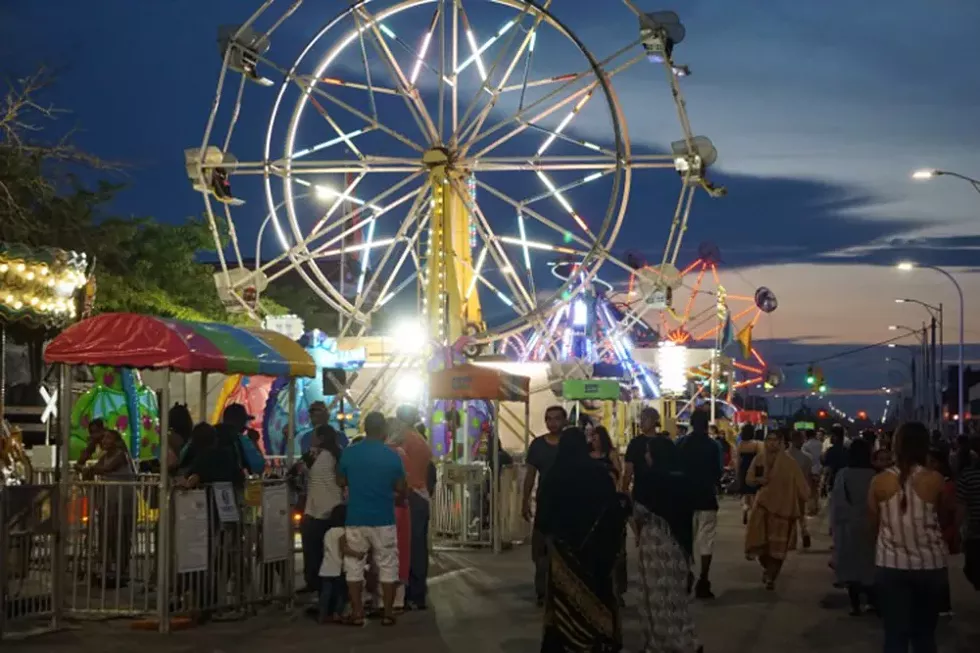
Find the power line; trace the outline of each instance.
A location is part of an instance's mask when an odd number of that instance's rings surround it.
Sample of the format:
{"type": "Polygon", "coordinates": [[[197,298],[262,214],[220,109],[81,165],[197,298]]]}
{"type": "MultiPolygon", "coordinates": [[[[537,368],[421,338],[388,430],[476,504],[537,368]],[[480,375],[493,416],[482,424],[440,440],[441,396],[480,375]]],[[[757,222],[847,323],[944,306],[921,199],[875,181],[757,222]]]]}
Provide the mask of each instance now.
{"type": "Polygon", "coordinates": [[[884,346],[906,338],[911,333],[919,333],[925,330],[916,330],[913,332],[905,332],[889,339],[863,346],[854,348],[826,356],[812,359],[787,362],[781,364],[784,367],[791,367],[819,363],[859,353],[878,347],[884,346]]]}

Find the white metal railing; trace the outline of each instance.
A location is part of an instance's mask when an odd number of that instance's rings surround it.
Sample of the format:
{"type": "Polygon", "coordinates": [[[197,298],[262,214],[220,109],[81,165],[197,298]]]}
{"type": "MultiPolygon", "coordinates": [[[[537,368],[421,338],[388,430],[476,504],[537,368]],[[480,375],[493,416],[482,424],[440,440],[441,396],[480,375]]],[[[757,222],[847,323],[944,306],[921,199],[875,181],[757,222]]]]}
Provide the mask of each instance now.
{"type": "Polygon", "coordinates": [[[170,503],[171,527],[163,531],[159,524],[160,490],[159,476],[142,475],[131,481],[67,479],[63,484],[33,484],[0,489],[0,635],[57,626],[61,616],[77,618],[152,617],[169,621],[174,615],[207,615],[217,612],[248,611],[258,604],[291,601],[294,590],[294,526],[286,482],[281,479],[252,479],[242,490],[220,485],[192,490],[173,488],[166,494],[170,503]],[[165,565],[166,591],[162,591],[158,583],[161,564],[165,565]],[[161,532],[169,532],[169,547],[161,547],[161,532]]]}
{"type": "Polygon", "coordinates": [[[56,485],[24,485],[20,486],[0,487],[0,633],[53,628],[56,620],[57,570],[58,561],[56,554],[58,506],[56,485]]]}
{"type": "MultiPolygon", "coordinates": [[[[434,548],[443,550],[476,547],[490,547],[493,543],[493,509],[491,502],[490,469],[483,463],[462,464],[443,462],[437,465],[437,485],[432,504],[430,528],[434,548]]],[[[506,546],[524,541],[530,535],[530,528],[521,515],[522,486],[524,474],[524,465],[510,465],[502,468],[499,477],[499,491],[497,497],[499,508],[499,525],[502,544],[506,546]]]]}

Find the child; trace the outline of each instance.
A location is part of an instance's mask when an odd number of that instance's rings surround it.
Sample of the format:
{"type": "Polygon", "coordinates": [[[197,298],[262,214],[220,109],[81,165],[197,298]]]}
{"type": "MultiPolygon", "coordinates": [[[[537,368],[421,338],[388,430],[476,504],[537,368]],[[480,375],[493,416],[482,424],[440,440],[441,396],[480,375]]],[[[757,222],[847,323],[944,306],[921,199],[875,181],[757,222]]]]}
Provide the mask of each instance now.
{"type": "Polygon", "coordinates": [[[331,512],[330,522],[336,525],[329,529],[324,536],[324,552],[323,559],[319,572],[320,579],[319,600],[319,623],[341,623],[347,602],[347,586],[343,566],[343,556],[363,558],[364,554],[359,554],[353,551],[347,546],[345,529],[343,525],[346,521],[346,505],[340,504],[331,512]]]}

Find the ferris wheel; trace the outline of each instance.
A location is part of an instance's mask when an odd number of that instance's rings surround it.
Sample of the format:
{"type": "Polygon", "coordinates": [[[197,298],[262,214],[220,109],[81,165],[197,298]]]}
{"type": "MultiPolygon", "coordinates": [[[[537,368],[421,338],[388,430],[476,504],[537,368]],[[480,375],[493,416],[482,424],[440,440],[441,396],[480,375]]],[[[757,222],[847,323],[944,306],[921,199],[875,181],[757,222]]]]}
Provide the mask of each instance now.
{"type": "Polygon", "coordinates": [[[678,80],[691,72],[674,61],[674,47],[684,39],[685,30],[674,12],[643,13],[629,0],[616,7],[632,12],[636,37],[609,53],[594,53],[552,10],[550,0],[360,0],[324,20],[319,7],[296,0],[278,12],[274,0],[267,0],[247,21],[218,33],[222,64],[216,94],[201,146],[184,152],[188,176],[202,194],[220,255],[222,289],[240,309],[256,313],[255,296],[287,274],[297,274],[328,307],[340,313],[340,336],[371,335],[393,314],[421,316],[428,339],[445,345],[466,337],[474,343],[491,343],[516,333],[547,330],[547,321],[608,262],[629,272],[629,266],[610,253],[626,219],[634,173],[672,172],[680,180],[673,215],[662,220],[668,235],[658,278],[674,264],[697,188],[721,195],[704,174],[717,155],[709,140],[692,134],[678,80]],[[649,83],[656,84],[652,63],[664,74],[680,128],[668,154],[635,152],[613,83],[628,68],[651,65],[649,83]],[[261,221],[254,264],[243,257],[245,233],[261,221]],[[574,262],[576,274],[556,280],[547,264],[559,257],[574,262]],[[263,261],[261,237],[268,223],[280,251],[263,261]],[[251,107],[267,117],[260,133],[251,107]],[[220,244],[221,232],[229,233],[231,255],[220,244]]]}

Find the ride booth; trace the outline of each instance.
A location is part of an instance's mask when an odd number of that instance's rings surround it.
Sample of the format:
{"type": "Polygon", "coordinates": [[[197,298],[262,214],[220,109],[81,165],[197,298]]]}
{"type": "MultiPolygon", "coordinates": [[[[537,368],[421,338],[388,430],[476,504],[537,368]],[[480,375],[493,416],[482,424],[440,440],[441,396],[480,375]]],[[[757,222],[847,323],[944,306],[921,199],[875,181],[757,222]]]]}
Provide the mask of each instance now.
{"type": "Polygon", "coordinates": [[[604,426],[608,431],[615,448],[622,451],[628,443],[627,426],[630,422],[629,407],[632,393],[616,379],[568,379],[562,382],[562,399],[566,402],[571,402],[570,422],[577,424],[582,417],[588,416],[594,424],[604,426]]]}
{"type": "Polygon", "coordinates": [[[523,476],[519,467],[508,463],[511,456],[501,449],[498,423],[502,403],[514,402],[524,405],[524,449],[529,445],[529,414],[530,378],[467,363],[431,373],[429,377],[429,400],[434,403],[440,401],[459,406],[458,413],[469,415],[469,402],[489,402],[489,428],[473,434],[471,419],[455,420],[449,419],[453,440],[449,455],[438,462],[439,478],[433,504],[431,530],[435,547],[442,549],[490,547],[495,553],[527,536],[527,528],[521,516],[521,487],[523,476]]]}
{"type": "MultiPolygon", "coordinates": [[[[67,612],[74,616],[135,617],[134,627],[166,631],[192,622],[197,613],[249,611],[262,602],[291,602],[294,592],[294,536],[289,517],[289,492],[284,480],[251,477],[243,489],[224,482],[188,489],[175,483],[167,464],[161,464],[159,474],[121,473],[100,477],[87,472],[79,478],[70,466],[71,419],[60,419],[57,448],[56,546],[52,554],[50,580],[55,627],[67,612]],[[69,507],[86,505],[84,515],[69,507]]],[[[161,371],[159,445],[153,453],[161,461],[167,461],[174,435],[168,422],[173,374],[201,372],[201,395],[206,394],[208,374],[284,378],[291,398],[295,398],[295,379],[316,376],[316,363],[302,347],[285,336],[271,331],[119,313],[87,318],[67,328],[49,344],[44,354],[46,363],[60,365],[59,416],[72,415],[73,368],[78,365],[161,371]]],[[[290,416],[285,435],[288,444],[295,438],[295,416],[290,416]]],[[[194,421],[206,421],[204,400],[194,421]]]]}

